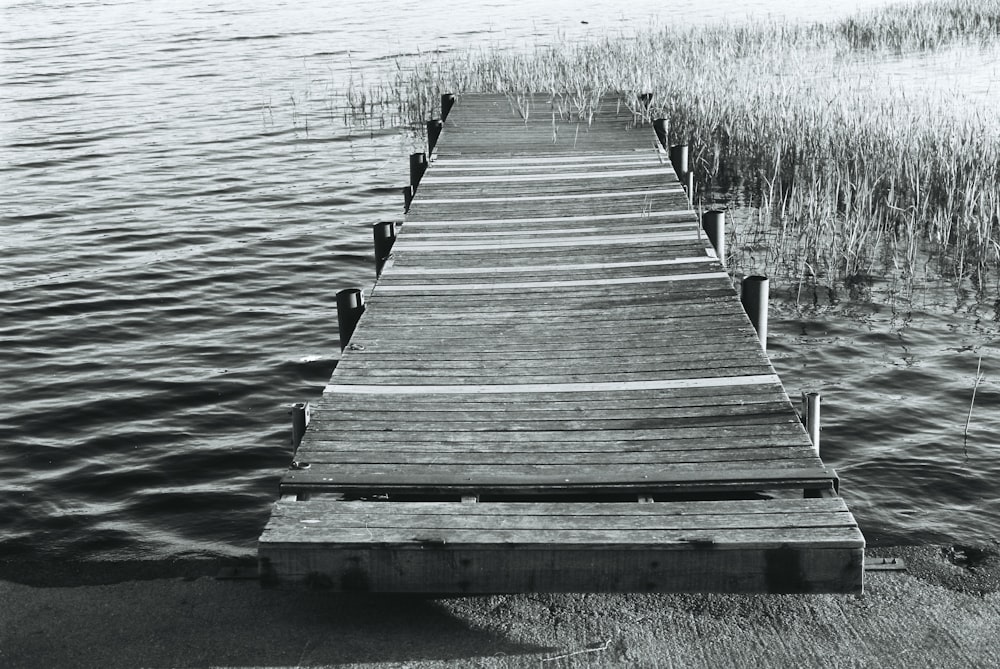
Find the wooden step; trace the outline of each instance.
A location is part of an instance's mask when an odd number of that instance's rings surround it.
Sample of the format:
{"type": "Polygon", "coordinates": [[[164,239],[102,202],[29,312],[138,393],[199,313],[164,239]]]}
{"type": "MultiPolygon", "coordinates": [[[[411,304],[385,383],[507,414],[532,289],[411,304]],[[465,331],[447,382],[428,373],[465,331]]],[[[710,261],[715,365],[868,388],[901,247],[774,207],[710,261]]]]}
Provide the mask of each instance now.
{"type": "Polygon", "coordinates": [[[566,592],[678,592],[861,593],[863,588],[864,538],[842,499],[836,498],[682,502],[626,503],[564,502],[500,502],[492,503],[352,501],[318,498],[307,501],[278,501],[258,544],[262,574],[267,582],[306,584],[338,591],[451,593],[566,592]]]}

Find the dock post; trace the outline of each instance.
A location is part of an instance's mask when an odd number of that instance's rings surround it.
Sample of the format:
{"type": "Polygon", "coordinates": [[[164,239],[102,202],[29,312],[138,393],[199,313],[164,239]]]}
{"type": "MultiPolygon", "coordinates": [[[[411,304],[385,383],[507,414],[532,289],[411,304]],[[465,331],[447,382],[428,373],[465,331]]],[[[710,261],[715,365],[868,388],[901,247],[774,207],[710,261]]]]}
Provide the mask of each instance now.
{"type": "Polygon", "coordinates": [[[365,309],[363,292],[359,288],[340,290],[336,295],[338,322],[341,350],[346,348],[357,324],[365,309]]]}
{"type": "Polygon", "coordinates": [[[427,167],[427,154],[422,152],[410,154],[410,185],[414,192],[415,192],[424,173],[427,167]]]}
{"type": "Polygon", "coordinates": [[[441,94],[441,119],[442,123],[445,121],[449,113],[455,102],[455,96],[449,93],[441,94]]]}
{"type": "Polygon", "coordinates": [[[711,242],[722,265],[726,266],[725,233],[725,212],[721,210],[717,210],[713,209],[706,212],[702,215],[702,227],[711,242]]]}
{"type": "Polygon", "coordinates": [[[767,335],[769,288],[767,277],[754,275],[743,278],[741,285],[741,302],[752,324],[758,335],[762,348],[766,353],[767,347],[766,341],[767,335]]]}
{"type": "Polygon", "coordinates": [[[689,204],[693,209],[694,203],[694,175],[693,171],[688,171],[685,176],[686,188],[689,204]]]}
{"type": "Polygon", "coordinates": [[[657,138],[661,146],[664,150],[668,149],[667,139],[668,123],[667,119],[663,118],[658,118],[653,121],[653,127],[657,138]]]}
{"type": "Polygon", "coordinates": [[[680,145],[674,145],[670,147],[669,152],[670,160],[678,178],[683,180],[688,172],[688,147],[685,143],[680,145]]]}
{"type": "Polygon", "coordinates": [[[291,442],[293,449],[297,449],[303,437],[310,420],[310,407],[308,403],[299,402],[294,404],[291,411],[292,419],[292,433],[291,442]]]}
{"type": "Polygon", "coordinates": [[[805,428],[814,447],[817,457],[820,457],[820,413],[821,397],[820,393],[814,392],[802,392],[802,416],[805,428]]]}
{"type": "Polygon", "coordinates": [[[388,222],[380,222],[373,225],[373,234],[376,277],[379,277],[385,262],[389,256],[396,238],[395,223],[390,221],[388,222]]]}
{"type": "Polygon", "coordinates": [[[443,128],[443,122],[439,119],[432,119],[427,122],[428,147],[427,155],[430,156],[432,154],[443,128]]]}
{"type": "Polygon", "coordinates": [[[643,107],[647,111],[653,99],[654,95],[652,92],[646,92],[638,95],[638,99],[643,107]]]}
{"type": "Polygon", "coordinates": [[[404,201],[404,213],[408,213],[413,197],[413,186],[405,186],[402,190],[404,201]]]}

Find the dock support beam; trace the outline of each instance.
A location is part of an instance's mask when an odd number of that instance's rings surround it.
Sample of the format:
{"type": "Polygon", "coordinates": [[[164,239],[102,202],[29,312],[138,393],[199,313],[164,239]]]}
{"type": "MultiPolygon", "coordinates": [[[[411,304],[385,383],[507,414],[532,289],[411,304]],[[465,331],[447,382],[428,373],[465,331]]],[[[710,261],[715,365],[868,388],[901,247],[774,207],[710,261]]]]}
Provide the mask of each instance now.
{"type": "Polygon", "coordinates": [[[309,422],[310,416],[310,408],[308,403],[299,402],[294,404],[291,409],[292,421],[292,433],[291,442],[293,449],[297,449],[303,437],[309,422]]]}
{"type": "Polygon", "coordinates": [[[720,210],[711,210],[706,212],[702,216],[702,228],[706,233],[722,265],[726,267],[725,230],[725,212],[720,210]]]}
{"type": "Polygon", "coordinates": [[[669,157],[676,174],[679,180],[685,179],[688,172],[688,146],[685,144],[671,146],[669,150],[669,157]]]}
{"type": "Polygon", "coordinates": [[[741,302],[752,324],[758,335],[762,348],[766,353],[767,347],[768,304],[769,296],[768,277],[755,275],[744,277],[741,284],[741,302]]]}
{"type": "Polygon", "coordinates": [[[441,95],[441,119],[442,123],[446,120],[449,113],[455,102],[455,95],[448,93],[441,95]]]}
{"type": "Polygon", "coordinates": [[[384,265],[390,254],[396,238],[395,223],[390,221],[377,223],[373,225],[373,233],[376,277],[380,276],[384,265]]]}
{"type": "Polygon", "coordinates": [[[814,392],[802,392],[802,417],[805,428],[811,440],[817,456],[820,457],[820,413],[821,397],[820,393],[814,392]]]}
{"type": "Polygon", "coordinates": [[[658,118],[653,121],[653,126],[657,139],[664,150],[669,149],[667,136],[668,128],[668,121],[664,118],[658,118]]]}
{"type": "Polygon", "coordinates": [[[362,289],[353,288],[339,291],[336,295],[338,322],[341,350],[346,348],[358,322],[365,309],[362,289]]]}
{"type": "Polygon", "coordinates": [[[439,119],[432,119],[427,122],[428,147],[427,156],[431,155],[441,134],[443,127],[443,121],[439,119]]]}
{"type": "Polygon", "coordinates": [[[422,152],[410,154],[409,168],[410,170],[410,185],[414,192],[415,192],[424,173],[427,167],[427,154],[422,152]]]}

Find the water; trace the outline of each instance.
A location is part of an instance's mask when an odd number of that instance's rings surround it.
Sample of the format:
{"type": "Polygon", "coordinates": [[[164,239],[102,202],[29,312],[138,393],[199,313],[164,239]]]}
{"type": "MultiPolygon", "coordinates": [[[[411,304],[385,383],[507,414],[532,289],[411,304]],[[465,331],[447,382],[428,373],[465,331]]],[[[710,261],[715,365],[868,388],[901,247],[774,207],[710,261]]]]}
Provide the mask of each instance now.
{"type": "MultiPolygon", "coordinates": [[[[417,54],[491,45],[532,45],[669,22],[699,23],[746,15],[824,18],[848,12],[862,3],[692,3],[669,0],[631,2],[627,16],[616,2],[471,2],[464,0],[274,3],[199,0],[159,3],[117,2],[12,2],[3,4],[0,115],[2,122],[0,276],[0,481],[0,559],[128,559],[251,554],[277,491],[278,474],[290,462],[288,405],[317,398],[339,355],[332,296],[338,288],[372,283],[370,223],[399,215],[409,145],[394,128],[348,129],[340,111],[349,81],[371,81],[417,54]]],[[[991,305],[930,285],[916,302],[830,300],[792,295],[775,307],[771,356],[790,389],[823,390],[825,456],[844,478],[844,493],[871,540],[982,540],[999,535],[997,317],[991,305]],[[967,444],[962,438],[980,354],[987,378],[979,385],[967,444]]],[[[902,77],[924,66],[897,62],[902,77]]]]}

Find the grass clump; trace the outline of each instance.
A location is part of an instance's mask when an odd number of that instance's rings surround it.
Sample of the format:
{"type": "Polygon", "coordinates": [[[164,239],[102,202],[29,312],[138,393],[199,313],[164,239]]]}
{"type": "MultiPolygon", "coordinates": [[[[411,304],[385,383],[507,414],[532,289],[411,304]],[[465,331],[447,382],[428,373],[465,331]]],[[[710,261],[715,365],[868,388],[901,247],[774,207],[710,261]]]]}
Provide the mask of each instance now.
{"type": "Polygon", "coordinates": [[[543,94],[563,116],[585,121],[602,95],[652,91],[655,95],[649,115],[668,118],[670,142],[689,144],[702,202],[722,202],[747,207],[735,234],[734,261],[777,276],[814,276],[848,283],[891,270],[914,274],[924,249],[955,279],[971,279],[980,287],[1000,263],[1000,143],[997,112],[984,105],[970,105],[944,90],[917,95],[889,86],[877,67],[896,52],[914,56],[951,47],[1000,48],[1000,0],[956,0],[887,7],[828,24],[791,24],[772,21],[702,27],[669,27],[631,36],[537,48],[529,52],[499,49],[436,57],[398,68],[395,80],[365,97],[370,110],[393,113],[399,123],[420,123],[431,116],[441,92],[502,92],[516,101],[543,94]]]}

